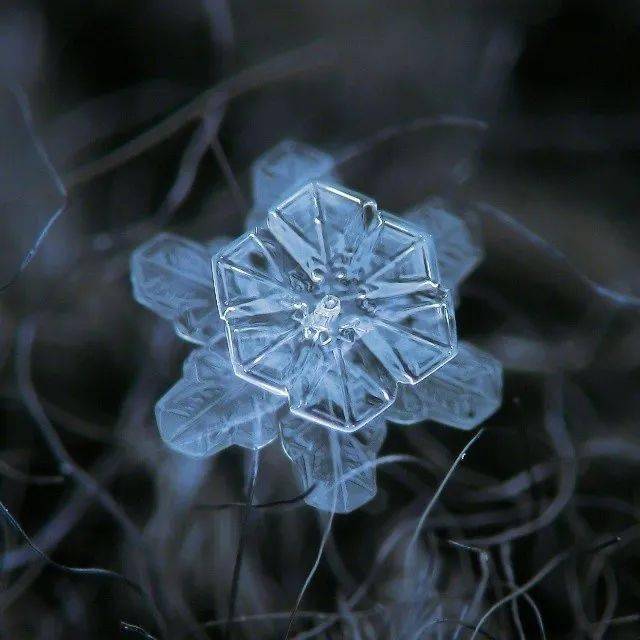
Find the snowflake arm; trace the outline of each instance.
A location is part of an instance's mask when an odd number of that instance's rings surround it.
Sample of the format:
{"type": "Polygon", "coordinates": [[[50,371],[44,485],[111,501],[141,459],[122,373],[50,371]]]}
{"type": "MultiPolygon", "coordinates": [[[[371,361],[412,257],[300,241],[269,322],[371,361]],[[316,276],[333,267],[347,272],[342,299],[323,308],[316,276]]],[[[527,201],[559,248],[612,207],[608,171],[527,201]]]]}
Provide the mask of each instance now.
{"type": "Polygon", "coordinates": [[[385,419],[402,424],[412,424],[428,419],[453,427],[466,430],[473,429],[490,417],[500,406],[502,398],[502,379],[503,375],[501,363],[490,355],[465,342],[460,342],[457,356],[424,381],[414,386],[404,386],[400,389],[396,401],[385,414],[385,419]]]}
{"type": "Polygon", "coordinates": [[[131,277],[134,295],[138,302],[164,318],[173,321],[176,333],[183,339],[202,346],[220,337],[224,331],[217,309],[211,269],[211,260],[217,249],[229,239],[217,239],[205,246],[169,233],[162,233],[140,246],[131,256],[131,277]]]}
{"type": "Polygon", "coordinates": [[[314,487],[313,491],[305,498],[305,502],[320,510],[331,511],[334,506],[337,513],[350,513],[375,497],[377,490],[375,466],[369,464],[375,459],[386,435],[386,428],[382,420],[373,421],[357,432],[345,433],[306,421],[289,414],[280,424],[282,447],[293,463],[303,490],[314,487]]]}
{"type": "Polygon", "coordinates": [[[275,413],[283,400],[253,385],[247,384],[234,375],[224,348],[203,348],[193,351],[184,363],[183,376],[156,404],[156,418],[162,440],[171,448],[189,456],[202,457],[213,455],[232,445],[236,445],[249,449],[259,449],[273,441],[278,435],[275,413]]]}
{"type": "Polygon", "coordinates": [[[334,157],[309,145],[292,140],[284,140],[258,158],[251,166],[252,190],[254,204],[245,221],[245,229],[249,231],[263,222],[270,207],[284,200],[309,181],[321,179],[331,182],[337,182],[334,157]]]}

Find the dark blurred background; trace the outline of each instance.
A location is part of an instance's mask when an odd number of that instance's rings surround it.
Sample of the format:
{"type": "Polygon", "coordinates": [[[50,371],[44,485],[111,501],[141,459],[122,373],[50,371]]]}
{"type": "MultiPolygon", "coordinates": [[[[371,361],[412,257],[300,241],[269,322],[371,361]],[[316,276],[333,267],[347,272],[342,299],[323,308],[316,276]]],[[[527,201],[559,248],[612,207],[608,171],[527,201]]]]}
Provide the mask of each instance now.
{"type": "MultiPolygon", "coordinates": [[[[211,461],[190,461],[165,451],[154,428],[153,403],[176,378],[188,348],[131,298],[127,263],[132,249],[162,228],[199,239],[240,233],[249,198],[249,163],[284,137],[305,141],[346,159],[339,169],[345,183],[376,198],[386,210],[399,211],[436,193],[479,221],[487,259],[463,288],[458,323],[460,334],[504,360],[505,403],[446,490],[429,534],[448,580],[477,601],[473,619],[567,548],[574,554],[530,589],[549,638],[636,638],[640,633],[640,574],[638,532],[640,308],[640,216],[640,3],[629,0],[308,1],[136,0],[3,1],[0,6],[0,155],[0,281],[9,283],[0,296],[0,461],[0,497],[40,548],[62,564],[111,568],[150,585],[169,627],[168,638],[222,637],[221,626],[197,624],[225,618],[240,520],[238,511],[197,512],[193,504],[242,499],[245,462],[241,451],[228,451],[211,461]],[[110,491],[118,508],[109,512],[84,485],[65,475],[40,426],[39,405],[74,462],[110,491]],[[218,154],[184,155],[204,113],[220,120],[218,154]],[[31,262],[14,278],[29,249],[57,210],[61,209],[31,262]],[[470,491],[511,479],[492,500],[469,501],[470,491]],[[469,539],[465,571],[442,540],[469,539]],[[598,554],[592,548],[617,536],[622,539],[598,554]],[[184,181],[167,197],[178,174],[184,181]]],[[[159,634],[157,622],[137,594],[119,583],[65,573],[48,566],[6,525],[0,594],[0,634],[9,639],[118,638],[122,619],[159,634]]],[[[379,497],[352,516],[337,517],[326,554],[302,607],[333,612],[364,578],[389,528],[419,514],[469,435],[429,424],[390,432],[382,453],[411,453],[428,459],[435,473],[399,468],[379,472],[379,497]]],[[[282,513],[262,513],[252,520],[238,602],[239,614],[285,613],[284,619],[258,620],[232,629],[233,637],[282,638],[287,616],[317,550],[320,533],[317,515],[303,507],[282,513]]],[[[520,598],[520,623],[507,603],[486,625],[493,638],[542,638],[535,608],[520,598]]],[[[341,620],[316,638],[455,637],[448,625],[413,637],[374,622],[357,629],[341,620]]],[[[268,449],[257,489],[260,501],[291,494],[293,485],[279,453],[268,449]]],[[[393,600],[382,585],[373,589],[359,607],[369,610],[393,600]]],[[[459,626],[456,638],[471,638],[471,630],[459,626]]]]}

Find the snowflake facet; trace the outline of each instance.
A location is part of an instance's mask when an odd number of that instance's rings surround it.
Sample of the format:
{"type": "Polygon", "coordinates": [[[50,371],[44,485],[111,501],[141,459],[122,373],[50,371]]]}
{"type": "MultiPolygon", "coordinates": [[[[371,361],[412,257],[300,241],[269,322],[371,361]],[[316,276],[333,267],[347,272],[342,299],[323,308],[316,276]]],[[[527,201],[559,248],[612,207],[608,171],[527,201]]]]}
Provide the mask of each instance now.
{"type": "Polygon", "coordinates": [[[426,380],[412,387],[406,385],[400,389],[396,401],[384,415],[388,420],[402,424],[412,424],[426,420],[430,420],[453,427],[468,430],[476,427],[483,422],[499,408],[502,398],[502,365],[495,358],[465,342],[459,342],[458,355],[426,380]]]}
{"type": "Polygon", "coordinates": [[[294,463],[303,490],[313,489],[305,499],[307,503],[321,510],[348,513],[369,501],[377,494],[376,469],[372,464],[386,437],[386,427],[383,420],[377,419],[355,432],[345,433],[310,422],[289,414],[280,424],[283,449],[294,463]]]}
{"type": "Polygon", "coordinates": [[[252,165],[251,174],[254,205],[245,222],[245,229],[250,230],[263,222],[268,209],[282,201],[308,182],[320,179],[336,183],[335,162],[332,156],[311,146],[292,140],[284,140],[258,158],[252,165]]]}
{"type": "Polygon", "coordinates": [[[403,215],[403,219],[415,225],[420,229],[430,234],[436,247],[439,270],[442,282],[448,289],[454,289],[478,266],[483,254],[481,245],[468,226],[461,218],[450,212],[444,200],[440,198],[431,198],[425,202],[413,208],[403,215]]]}
{"type": "Polygon", "coordinates": [[[291,411],[302,418],[344,431],[358,430],[390,406],[395,399],[398,384],[418,384],[456,354],[456,335],[452,304],[447,290],[440,285],[434,250],[429,238],[378,211],[374,200],[339,187],[312,182],[269,211],[266,225],[245,234],[217,255],[214,277],[220,314],[225,323],[232,362],[237,375],[272,392],[288,396],[291,411]]]}
{"type": "Polygon", "coordinates": [[[199,345],[204,345],[221,337],[224,330],[218,312],[213,285],[211,261],[216,252],[228,243],[228,238],[218,238],[205,246],[172,234],[164,233],[156,236],[138,248],[133,254],[131,260],[131,277],[134,296],[139,303],[149,308],[162,317],[172,321],[176,332],[183,339],[199,345]]]}
{"type": "Polygon", "coordinates": [[[222,348],[203,348],[193,351],[184,363],[183,376],[156,404],[156,417],[161,436],[167,445],[176,450],[189,455],[200,457],[212,455],[234,444],[249,449],[259,449],[275,439],[278,433],[275,412],[283,402],[281,398],[240,380],[234,373],[223,343],[222,348]]]}

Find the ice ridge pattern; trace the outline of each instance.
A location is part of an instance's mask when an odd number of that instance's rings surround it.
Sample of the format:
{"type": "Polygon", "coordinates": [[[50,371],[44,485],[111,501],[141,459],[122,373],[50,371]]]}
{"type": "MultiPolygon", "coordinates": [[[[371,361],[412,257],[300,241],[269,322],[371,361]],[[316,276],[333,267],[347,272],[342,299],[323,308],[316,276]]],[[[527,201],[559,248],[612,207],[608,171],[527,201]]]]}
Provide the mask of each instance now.
{"type": "Polygon", "coordinates": [[[214,277],[220,316],[225,322],[231,359],[236,375],[271,392],[287,396],[292,414],[341,431],[358,430],[383,412],[395,401],[398,384],[416,385],[456,355],[457,346],[454,313],[448,290],[440,284],[434,248],[429,236],[393,216],[385,217],[371,198],[338,187],[312,181],[279,205],[270,209],[266,223],[241,236],[216,256],[214,277]]]}

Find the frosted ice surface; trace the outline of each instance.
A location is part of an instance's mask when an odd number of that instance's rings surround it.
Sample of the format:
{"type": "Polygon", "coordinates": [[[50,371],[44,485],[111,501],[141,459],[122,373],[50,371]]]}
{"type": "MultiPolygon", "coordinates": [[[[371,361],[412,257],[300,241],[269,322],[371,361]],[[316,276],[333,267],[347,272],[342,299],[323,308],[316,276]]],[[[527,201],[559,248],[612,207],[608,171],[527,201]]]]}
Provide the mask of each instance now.
{"type": "Polygon", "coordinates": [[[156,404],[156,418],[162,440],[170,447],[184,454],[199,457],[212,455],[232,445],[253,449],[261,448],[276,438],[279,431],[274,412],[283,404],[283,399],[253,385],[248,384],[235,376],[223,342],[221,347],[201,348],[193,351],[184,363],[183,376],[156,404]]]}
{"type": "Polygon", "coordinates": [[[338,187],[312,182],[269,211],[267,223],[240,237],[217,255],[214,276],[220,315],[225,320],[232,363],[238,376],[276,394],[287,395],[292,413],[314,422],[343,431],[352,431],[363,427],[393,403],[398,383],[413,385],[423,380],[455,355],[457,346],[454,314],[448,291],[440,285],[434,248],[429,237],[378,211],[376,203],[368,197],[338,187]]]}
{"type": "Polygon", "coordinates": [[[254,205],[245,222],[245,229],[250,230],[264,221],[269,207],[280,202],[311,180],[323,179],[334,183],[336,177],[334,171],[335,162],[332,156],[313,147],[293,140],[285,140],[274,147],[258,158],[252,165],[252,185],[254,205]]]}
{"type": "Polygon", "coordinates": [[[221,336],[224,332],[224,326],[218,314],[212,272],[212,256],[229,242],[228,238],[216,238],[206,246],[169,233],[164,233],[156,236],[135,251],[131,259],[131,279],[136,300],[159,315],[172,321],[178,335],[188,341],[202,345],[221,336]]]}
{"type": "Polygon", "coordinates": [[[478,239],[474,237],[465,221],[448,210],[447,205],[441,198],[433,198],[407,212],[403,218],[419,228],[430,233],[436,247],[439,271],[443,285],[451,289],[455,288],[477,267],[483,256],[482,247],[478,239]]]}
{"type": "Polygon", "coordinates": [[[336,513],[348,513],[372,499],[377,493],[376,468],[372,466],[355,471],[375,459],[386,435],[386,428],[383,421],[379,419],[373,421],[363,428],[353,433],[345,433],[324,427],[289,414],[281,423],[282,444],[285,451],[294,464],[303,489],[307,490],[315,484],[315,489],[304,499],[308,504],[322,510],[331,511],[334,505],[336,513]]]}
{"type": "Polygon", "coordinates": [[[385,419],[402,424],[410,424],[429,419],[443,424],[462,429],[471,429],[476,427],[496,411],[500,407],[502,396],[502,366],[500,362],[487,353],[476,348],[465,342],[460,342],[457,356],[425,380],[417,385],[400,387],[396,401],[384,415],[385,419]]]}
{"type": "Polygon", "coordinates": [[[252,166],[252,184],[254,203],[270,205],[282,200],[310,180],[329,177],[334,168],[335,162],[332,156],[313,147],[293,140],[286,140],[281,142],[257,159],[252,166]]]}

